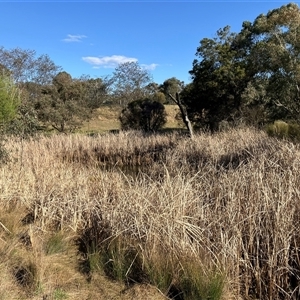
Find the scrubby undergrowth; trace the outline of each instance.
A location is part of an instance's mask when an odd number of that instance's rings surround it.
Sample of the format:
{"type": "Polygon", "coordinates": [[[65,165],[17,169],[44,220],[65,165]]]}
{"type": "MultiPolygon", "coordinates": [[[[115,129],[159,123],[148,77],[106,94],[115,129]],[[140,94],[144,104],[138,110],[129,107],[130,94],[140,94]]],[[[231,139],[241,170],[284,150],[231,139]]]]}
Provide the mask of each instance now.
{"type": "Polygon", "coordinates": [[[129,299],[134,294],[139,297],[138,290],[150,292],[148,299],[239,299],[298,299],[300,295],[300,259],[299,255],[300,239],[300,178],[300,150],[298,145],[268,137],[265,133],[248,128],[215,134],[199,134],[193,141],[179,134],[161,135],[142,135],[139,131],[90,137],[79,135],[43,137],[26,141],[11,140],[5,144],[12,160],[1,168],[0,187],[1,191],[0,234],[1,269],[4,275],[1,279],[0,290],[1,299],[39,299],[46,296],[56,299],[93,299],[101,299],[129,299]],[[107,278],[117,280],[123,284],[114,286],[107,278]]]}

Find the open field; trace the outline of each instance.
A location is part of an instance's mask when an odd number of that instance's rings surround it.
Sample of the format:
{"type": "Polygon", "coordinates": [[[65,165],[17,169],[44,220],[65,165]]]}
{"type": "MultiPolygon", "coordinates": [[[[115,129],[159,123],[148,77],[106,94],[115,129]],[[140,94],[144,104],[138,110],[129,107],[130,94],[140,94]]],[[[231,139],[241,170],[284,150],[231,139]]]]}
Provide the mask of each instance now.
{"type": "MultiPolygon", "coordinates": [[[[111,106],[103,106],[96,111],[93,118],[89,122],[85,123],[81,130],[81,131],[86,132],[100,132],[115,131],[120,129],[120,124],[118,118],[122,109],[117,106],[111,106]]],[[[176,115],[178,111],[178,107],[175,105],[165,105],[167,116],[167,122],[165,127],[170,129],[175,128],[183,128],[184,126],[180,120],[176,120],[176,115]]]]}
{"type": "Polygon", "coordinates": [[[300,299],[300,145],[271,138],[261,131],[245,128],[215,134],[201,133],[193,141],[177,133],[150,135],[134,132],[109,133],[95,136],[77,135],[56,135],[25,140],[11,139],[6,142],[5,146],[10,155],[10,161],[0,167],[0,250],[1,258],[0,299],[169,299],[300,299]]]}

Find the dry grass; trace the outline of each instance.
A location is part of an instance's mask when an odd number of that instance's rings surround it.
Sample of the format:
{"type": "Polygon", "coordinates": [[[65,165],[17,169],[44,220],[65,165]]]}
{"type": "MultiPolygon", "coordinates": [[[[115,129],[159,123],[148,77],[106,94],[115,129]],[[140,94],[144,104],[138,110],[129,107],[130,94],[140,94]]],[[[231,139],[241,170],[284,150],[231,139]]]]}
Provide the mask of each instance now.
{"type": "MultiPolygon", "coordinates": [[[[91,254],[108,255],[123,254],[118,259],[126,265],[120,274],[128,280],[144,281],[157,286],[168,296],[183,293],[185,299],[196,299],[202,296],[220,300],[218,293],[221,289],[223,299],[296,299],[300,297],[300,216],[300,149],[298,145],[270,138],[263,132],[247,129],[240,129],[213,135],[199,134],[194,141],[178,134],[148,136],[133,132],[89,137],[81,135],[43,137],[26,141],[10,140],[6,145],[12,161],[1,167],[0,186],[1,194],[0,233],[1,253],[5,253],[5,260],[0,265],[7,280],[1,284],[10,287],[11,296],[3,299],[19,299],[15,296],[21,293],[54,294],[58,289],[73,299],[89,299],[85,293],[87,281],[99,292],[94,280],[100,274],[91,271],[91,254]],[[17,263],[33,273],[28,292],[14,283],[14,267],[17,263]],[[57,232],[62,232],[62,240],[67,239],[69,246],[54,255],[48,255],[45,246],[57,232]],[[30,252],[20,240],[20,233],[27,236],[32,248],[30,252]],[[57,271],[46,272],[57,258],[57,271]],[[48,284],[41,291],[36,287],[42,285],[48,284]],[[80,246],[70,242],[79,239],[80,246]],[[161,275],[158,270],[170,270],[161,275]],[[80,250],[80,256],[74,254],[76,249],[80,250]],[[82,266],[81,274],[78,269],[81,260],[82,266]]],[[[136,292],[122,294],[125,299],[136,292]]],[[[164,297],[158,293],[152,299],[164,297]]]]}
{"type": "MultiPolygon", "coordinates": [[[[121,112],[122,108],[118,106],[111,106],[103,106],[96,110],[93,117],[90,121],[85,123],[80,130],[81,132],[96,133],[102,133],[112,131],[118,131],[120,128],[119,116],[121,112]]],[[[177,129],[184,128],[184,125],[182,121],[176,119],[177,114],[179,110],[176,105],[165,105],[167,116],[167,122],[165,126],[166,129],[177,129]]]]}
{"type": "Polygon", "coordinates": [[[121,107],[115,106],[102,106],[102,107],[96,110],[93,117],[90,121],[85,123],[81,129],[81,131],[86,132],[104,132],[114,130],[119,130],[120,128],[120,123],[118,119],[119,116],[121,111],[121,107]]]}

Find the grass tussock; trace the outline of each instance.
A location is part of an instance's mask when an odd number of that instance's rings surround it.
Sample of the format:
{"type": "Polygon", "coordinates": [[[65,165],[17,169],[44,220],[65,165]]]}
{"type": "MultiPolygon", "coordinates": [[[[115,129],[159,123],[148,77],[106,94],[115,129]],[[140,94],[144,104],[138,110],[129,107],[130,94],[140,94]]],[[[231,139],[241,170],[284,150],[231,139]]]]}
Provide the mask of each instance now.
{"type": "Polygon", "coordinates": [[[275,137],[282,139],[286,139],[298,142],[300,141],[300,125],[294,122],[287,123],[283,121],[279,120],[277,120],[272,124],[268,124],[266,127],[266,131],[270,136],[275,137]]]}
{"type": "MultiPolygon", "coordinates": [[[[179,134],[144,135],[136,132],[131,132],[90,137],[81,135],[42,137],[30,140],[9,140],[5,146],[11,161],[1,166],[0,186],[1,192],[0,235],[2,259],[0,267],[5,274],[9,274],[1,285],[10,287],[12,298],[31,297],[45,295],[59,295],[84,299],[88,292],[83,282],[99,292],[96,282],[102,276],[117,280],[128,287],[136,288],[136,283],[153,285],[161,291],[152,298],[166,297],[177,299],[283,299],[298,299],[300,295],[300,233],[300,176],[300,150],[299,145],[269,137],[263,132],[250,129],[240,129],[211,135],[207,133],[198,134],[193,141],[179,134]],[[83,289],[75,288],[76,283],[83,289]]],[[[125,292],[120,299],[126,299],[131,293],[125,292]]]]}

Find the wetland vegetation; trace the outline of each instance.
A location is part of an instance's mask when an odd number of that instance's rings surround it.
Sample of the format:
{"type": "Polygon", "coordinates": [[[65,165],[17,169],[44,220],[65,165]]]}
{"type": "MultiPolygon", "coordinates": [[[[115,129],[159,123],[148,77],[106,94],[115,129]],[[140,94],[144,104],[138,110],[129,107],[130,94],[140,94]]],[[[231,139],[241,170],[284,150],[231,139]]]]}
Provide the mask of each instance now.
{"type": "Polygon", "coordinates": [[[92,136],[80,135],[58,135],[27,139],[10,139],[5,145],[11,159],[1,166],[0,186],[1,190],[0,249],[2,259],[0,265],[2,272],[0,291],[1,299],[75,299],[132,299],[132,294],[148,293],[150,299],[238,299],[297,299],[299,295],[299,273],[300,215],[299,188],[300,156],[299,145],[269,137],[265,132],[247,128],[243,128],[214,134],[200,132],[193,140],[178,133],[170,133],[151,135],[133,131],[92,136]],[[126,167],[132,170],[142,167],[134,176],[125,172],[126,167]]]}

